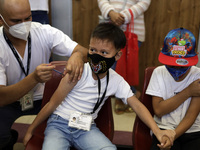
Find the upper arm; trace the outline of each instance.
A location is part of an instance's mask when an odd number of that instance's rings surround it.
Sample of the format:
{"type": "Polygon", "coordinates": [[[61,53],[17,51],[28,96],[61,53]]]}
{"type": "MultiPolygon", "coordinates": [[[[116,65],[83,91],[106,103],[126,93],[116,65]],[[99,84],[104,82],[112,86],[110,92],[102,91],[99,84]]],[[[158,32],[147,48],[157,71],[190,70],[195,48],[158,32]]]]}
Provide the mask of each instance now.
{"type": "Polygon", "coordinates": [[[159,112],[160,108],[159,110],[160,107],[159,105],[163,100],[164,102],[163,98],[155,96],[152,96],[152,105],[154,112],[156,116],[159,116],[160,113],[159,112]]]}
{"type": "Polygon", "coordinates": [[[130,96],[132,97],[127,98],[127,103],[135,110],[136,107],[137,109],[137,103],[138,99],[134,96],[130,96]]]}
{"type": "Polygon", "coordinates": [[[69,78],[69,74],[66,74],[61,80],[59,85],[52,97],[51,96],[50,103],[52,103],[53,106],[57,107],[64,99],[67,95],[73,88],[77,83],[79,81],[75,82],[68,82],[70,81],[69,78]]]}
{"type": "Polygon", "coordinates": [[[143,109],[142,111],[143,107],[145,107],[143,103],[136,98],[136,96],[132,96],[128,98],[127,101],[127,102],[136,113],[137,114],[143,113],[143,109]]]}

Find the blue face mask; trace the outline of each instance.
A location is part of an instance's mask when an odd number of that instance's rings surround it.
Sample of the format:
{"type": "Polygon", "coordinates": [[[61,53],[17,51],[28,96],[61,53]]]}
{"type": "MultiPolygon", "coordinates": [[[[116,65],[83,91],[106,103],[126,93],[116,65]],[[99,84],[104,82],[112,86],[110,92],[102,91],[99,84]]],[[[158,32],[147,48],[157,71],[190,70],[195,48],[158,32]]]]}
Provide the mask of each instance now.
{"type": "Polygon", "coordinates": [[[185,67],[176,69],[178,68],[176,68],[170,67],[166,65],[165,65],[167,69],[174,79],[176,81],[178,81],[182,76],[183,78],[183,75],[192,67],[185,67]]]}

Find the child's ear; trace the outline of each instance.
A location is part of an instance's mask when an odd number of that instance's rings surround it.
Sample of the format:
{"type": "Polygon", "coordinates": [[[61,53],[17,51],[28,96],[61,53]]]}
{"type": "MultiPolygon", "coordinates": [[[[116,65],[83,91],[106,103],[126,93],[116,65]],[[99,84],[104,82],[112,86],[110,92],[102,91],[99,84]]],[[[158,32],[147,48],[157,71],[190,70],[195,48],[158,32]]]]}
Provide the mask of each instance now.
{"type": "Polygon", "coordinates": [[[115,57],[115,60],[118,61],[122,55],[122,51],[121,50],[118,52],[117,53],[115,57]]]}

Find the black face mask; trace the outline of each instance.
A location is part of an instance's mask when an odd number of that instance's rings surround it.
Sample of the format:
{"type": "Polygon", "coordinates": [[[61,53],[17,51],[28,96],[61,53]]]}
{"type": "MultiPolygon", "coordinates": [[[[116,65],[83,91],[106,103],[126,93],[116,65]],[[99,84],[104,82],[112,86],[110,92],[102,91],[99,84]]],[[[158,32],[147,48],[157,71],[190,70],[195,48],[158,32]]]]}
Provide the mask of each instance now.
{"type": "Polygon", "coordinates": [[[114,63],[115,61],[115,56],[114,56],[110,58],[106,58],[98,54],[89,54],[88,52],[88,61],[92,70],[95,74],[105,73],[114,63]]]}

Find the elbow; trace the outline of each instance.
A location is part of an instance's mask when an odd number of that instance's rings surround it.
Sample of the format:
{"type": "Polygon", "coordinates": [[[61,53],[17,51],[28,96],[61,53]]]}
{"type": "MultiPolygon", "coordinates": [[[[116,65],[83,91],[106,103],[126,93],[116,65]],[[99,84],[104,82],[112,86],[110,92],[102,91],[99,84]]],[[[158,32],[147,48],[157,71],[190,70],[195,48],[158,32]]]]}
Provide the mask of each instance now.
{"type": "Polygon", "coordinates": [[[154,114],[158,117],[160,118],[164,115],[165,115],[162,111],[158,110],[154,110],[154,114]]]}

